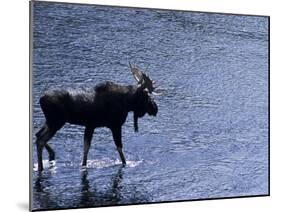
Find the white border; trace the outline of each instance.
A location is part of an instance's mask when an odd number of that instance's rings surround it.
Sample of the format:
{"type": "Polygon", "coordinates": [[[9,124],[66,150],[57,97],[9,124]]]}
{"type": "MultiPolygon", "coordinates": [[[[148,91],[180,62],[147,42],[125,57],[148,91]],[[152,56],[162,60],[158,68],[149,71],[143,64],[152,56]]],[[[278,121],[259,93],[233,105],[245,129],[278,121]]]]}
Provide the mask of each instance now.
{"type": "MultiPolygon", "coordinates": [[[[0,188],[1,194],[1,211],[27,211],[29,194],[28,183],[28,156],[29,116],[28,112],[29,104],[28,96],[29,92],[29,42],[29,38],[28,34],[29,30],[29,2],[26,0],[17,0],[12,1],[3,1],[1,4],[0,18],[1,24],[1,42],[0,49],[1,53],[0,102],[1,108],[0,112],[1,134],[0,144],[1,170],[0,188]]],[[[279,122],[281,106],[280,101],[281,97],[279,92],[280,88],[280,57],[280,41],[281,37],[280,28],[281,13],[278,5],[278,1],[272,0],[263,1],[261,0],[188,0],[167,0],[163,1],[157,0],[136,0],[132,1],[128,0],[87,0],[68,0],[65,2],[91,3],[96,4],[159,8],[232,13],[246,14],[271,15],[271,197],[205,201],[161,204],[130,206],[98,208],[90,209],[76,209],[76,211],[103,211],[128,212],[132,210],[137,211],[173,210],[186,211],[214,211],[218,212],[245,211],[277,211],[281,208],[279,200],[281,186],[280,185],[281,178],[280,173],[281,167],[279,163],[280,159],[281,151],[280,145],[281,141],[278,131],[281,125],[279,122]]]]}

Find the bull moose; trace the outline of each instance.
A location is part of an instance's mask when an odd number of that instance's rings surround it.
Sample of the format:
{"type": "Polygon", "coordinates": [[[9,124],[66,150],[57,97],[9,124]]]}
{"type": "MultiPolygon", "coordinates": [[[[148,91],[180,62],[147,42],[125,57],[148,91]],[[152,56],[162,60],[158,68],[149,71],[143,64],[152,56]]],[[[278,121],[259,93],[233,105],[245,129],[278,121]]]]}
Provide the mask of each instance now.
{"type": "Polygon", "coordinates": [[[47,143],[55,134],[60,129],[67,123],[85,126],[84,139],[84,146],[82,166],[86,166],[87,162],[87,157],[91,143],[92,138],[95,128],[102,127],[106,127],[111,130],[116,147],[123,165],[125,165],[126,161],[122,149],[122,126],[126,120],[129,111],[134,113],[134,129],[138,132],[138,118],[142,117],[146,114],[156,116],[158,109],[157,105],[150,94],[156,94],[155,87],[155,81],[151,80],[149,76],[136,66],[129,63],[130,69],[138,85],[121,85],[110,82],[101,83],[91,89],[80,89],[78,90],[68,89],[48,90],[40,99],[40,105],[45,117],[46,121],[44,125],[36,134],[36,142],[38,161],[38,171],[43,171],[42,154],[44,146],[49,154],[49,161],[55,160],[55,153],[51,147],[47,143]]]}

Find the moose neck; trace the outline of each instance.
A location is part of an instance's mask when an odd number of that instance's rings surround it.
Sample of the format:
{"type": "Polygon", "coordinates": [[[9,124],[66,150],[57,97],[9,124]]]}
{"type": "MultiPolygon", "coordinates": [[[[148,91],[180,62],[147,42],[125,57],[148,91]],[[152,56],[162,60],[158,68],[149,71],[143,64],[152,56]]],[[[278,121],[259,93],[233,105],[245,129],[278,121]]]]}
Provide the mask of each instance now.
{"type": "Polygon", "coordinates": [[[129,87],[128,85],[128,94],[127,92],[128,98],[128,104],[127,109],[128,107],[128,112],[139,112],[140,108],[141,110],[140,100],[140,96],[138,92],[138,87],[134,85],[130,85],[129,87]]]}

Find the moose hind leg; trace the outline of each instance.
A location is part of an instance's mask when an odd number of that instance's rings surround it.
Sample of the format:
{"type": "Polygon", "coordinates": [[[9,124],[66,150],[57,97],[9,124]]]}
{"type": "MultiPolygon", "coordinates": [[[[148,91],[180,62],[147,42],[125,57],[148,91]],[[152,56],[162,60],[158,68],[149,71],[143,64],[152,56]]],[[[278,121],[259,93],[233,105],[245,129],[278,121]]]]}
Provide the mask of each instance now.
{"type": "MultiPolygon", "coordinates": [[[[54,135],[56,132],[56,130],[53,130],[48,127],[49,126],[44,126],[45,128],[44,130],[40,132],[40,136],[39,134],[36,141],[37,150],[38,164],[38,171],[40,171],[40,173],[43,169],[43,162],[42,157],[43,149],[46,145],[47,141],[51,139],[54,135]]],[[[53,151],[52,149],[51,151],[53,151]]]]}
{"type": "Polygon", "coordinates": [[[127,164],[126,163],[126,162],[122,149],[122,140],[121,135],[122,137],[121,127],[116,127],[118,128],[113,128],[111,129],[112,131],[114,141],[117,148],[117,150],[118,152],[123,165],[127,164]]]}
{"type": "Polygon", "coordinates": [[[83,157],[82,166],[84,166],[84,168],[87,164],[87,157],[90,147],[93,134],[94,130],[93,128],[86,127],[84,135],[84,146],[83,157]]]}
{"type": "Polygon", "coordinates": [[[49,157],[49,161],[54,161],[55,159],[55,154],[54,150],[50,147],[50,145],[46,143],[45,146],[46,150],[48,151],[49,157]]]}

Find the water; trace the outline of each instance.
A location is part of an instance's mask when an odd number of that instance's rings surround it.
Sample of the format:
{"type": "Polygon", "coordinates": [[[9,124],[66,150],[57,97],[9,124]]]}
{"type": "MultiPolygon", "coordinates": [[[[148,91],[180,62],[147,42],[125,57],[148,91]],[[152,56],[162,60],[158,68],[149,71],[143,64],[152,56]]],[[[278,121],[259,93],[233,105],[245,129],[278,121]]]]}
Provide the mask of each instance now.
{"type": "Polygon", "coordinates": [[[45,151],[43,156],[45,169],[41,175],[37,171],[37,159],[35,145],[33,155],[33,209],[47,209],[74,207],[91,207],[96,206],[227,197],[255,195],[263,195],[268,193],[268,20],[264,17],[244,16],[153,10],[117,8],[83,5],[34,2],[33,112],[33,142],[35,142],[35,133],[44,124],[44,116],[37,101],[46,89],[59,88],[90,87],[107,80],[122,84],[135,84],[128,68],[128,60],[144,68],[149,65],[149,75],[162,87],[163,95],[155,97],[159,110],[157,117],[145,117],[139,120],[139,133],[134,133],[131,113],[123,127],[123,140],[124,152],[128,162],[127,167],[122,166],[109,130],[105,128],[96,129],[88,159],[88,169],[82,169],[81,165],[83,146],[83,127],[66,124],[49,143],[56,151],[56,163],[49,165],[45,151]]]}

